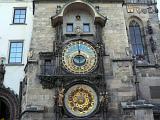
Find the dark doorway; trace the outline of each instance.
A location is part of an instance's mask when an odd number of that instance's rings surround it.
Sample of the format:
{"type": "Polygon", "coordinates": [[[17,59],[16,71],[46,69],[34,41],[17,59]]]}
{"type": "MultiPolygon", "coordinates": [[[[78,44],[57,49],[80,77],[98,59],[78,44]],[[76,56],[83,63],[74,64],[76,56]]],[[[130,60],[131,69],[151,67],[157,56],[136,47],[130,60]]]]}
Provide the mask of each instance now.
{"type": "Polygon", "coordinates": [[[10,116],[9,112],[10,114],[9,109],[8,105],[3,101],[5,100],[0,99],[0,120],[9,120],[10,116]]]}
{"type": "Polygon", "coordinates": [[[160,120],[160,114],[155,114],[154,112],[154,120],[160,120]]]}

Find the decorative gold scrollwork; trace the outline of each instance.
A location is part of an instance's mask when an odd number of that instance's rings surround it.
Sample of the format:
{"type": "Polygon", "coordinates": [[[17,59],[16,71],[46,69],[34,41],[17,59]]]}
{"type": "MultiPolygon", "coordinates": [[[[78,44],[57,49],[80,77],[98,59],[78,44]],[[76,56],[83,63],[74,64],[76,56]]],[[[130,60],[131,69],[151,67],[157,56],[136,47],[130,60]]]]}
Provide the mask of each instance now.
{"type": "Polygon", "coordinates": [[[82,84],[78,84],[78,85],[73,86],[68,90],[66,95],[65,96],[65,103],[66,107],[70,113],[76,116],[82,117],[80,116],[86,116],[90,114],[96,109],[97,103],[97,96],[94,90],[90,87],[86,85],[82,84]]]}

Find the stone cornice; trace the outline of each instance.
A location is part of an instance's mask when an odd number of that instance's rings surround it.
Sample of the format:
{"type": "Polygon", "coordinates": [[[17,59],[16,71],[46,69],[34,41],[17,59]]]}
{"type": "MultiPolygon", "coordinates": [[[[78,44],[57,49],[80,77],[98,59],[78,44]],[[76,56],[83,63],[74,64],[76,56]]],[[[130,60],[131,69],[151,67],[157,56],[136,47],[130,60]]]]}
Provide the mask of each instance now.
{"type": "MultiPolygon", "coordinates": [[[[85,0],[83,1],[94,3],[105,3],[103,2],[108,3],[122,3],[125,1],[123,0],[85,0]]],[[[41,2],[39,1],[48,2],[60,2],[64,3],[65,1],[65,3],[70,1],[72,0],[33,0],[36,2],[41,2]]]]}

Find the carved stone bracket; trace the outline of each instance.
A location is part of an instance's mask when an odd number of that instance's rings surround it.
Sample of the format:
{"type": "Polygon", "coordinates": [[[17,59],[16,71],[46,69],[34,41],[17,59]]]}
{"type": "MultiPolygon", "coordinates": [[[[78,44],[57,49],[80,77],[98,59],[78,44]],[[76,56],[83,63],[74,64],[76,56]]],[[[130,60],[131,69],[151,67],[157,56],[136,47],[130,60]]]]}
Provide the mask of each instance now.
{"type": "Polygon", "coordinates": [[[136,100],[138,101],[130,102],[121,102],[121,105],[123,109],[133,109],[146,108],[153,108],[154,106],[154,105],[144,100],[136,100]]]}
{"type": "Polygon", "coordinates": [[[41,83],[44,89],[51,89],[56,86],[59,86],[59,82],[63,82],[64,84],[69,82],[69,80],[73,80],[73,77],[77,82],[77,80],[81,80],[79,81],[84,80],[91,81],[98,85],[99,84],[102,82],[98,82],[102,79],[103,75],[98,75],[94,74],[96,75],[91,74],[81,75],[69,75],[65,74],[67,75],[62,74],[64,75],[60,75],[56,74],[58,75],[38,75],[39,79],[40,79],[40,83],[41,83]]]}

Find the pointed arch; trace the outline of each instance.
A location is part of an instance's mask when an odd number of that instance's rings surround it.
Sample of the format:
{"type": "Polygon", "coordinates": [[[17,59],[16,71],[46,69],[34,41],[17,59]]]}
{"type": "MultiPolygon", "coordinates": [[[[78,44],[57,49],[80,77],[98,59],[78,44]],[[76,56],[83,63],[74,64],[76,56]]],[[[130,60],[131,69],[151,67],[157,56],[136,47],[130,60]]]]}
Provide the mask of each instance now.
{"type": "Polygon", "coordinates": [[[143,21],[141,19],[136,16],[133,16],[129,18],[127,24],[128,22],[128,28],[129,38],[129,42],[131,46],[132,51],[132,55],[134,55],[137,59],[138,60],[143,60],[148,59],[148,57],[146,47],[146,43],[144,33],[144,28],[143,21]]]}
{"type": "Polygon", "coordinates": [[[131,42],[132,47],[132,51],[133,55],[138,56],[143,56],[144,54],[144,48],[142,40],[142,33],[139,23],[134,20],[132,20],[129,25],[130,40],[131,42]]]}

